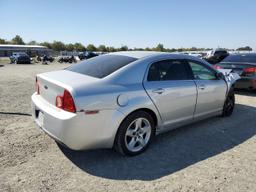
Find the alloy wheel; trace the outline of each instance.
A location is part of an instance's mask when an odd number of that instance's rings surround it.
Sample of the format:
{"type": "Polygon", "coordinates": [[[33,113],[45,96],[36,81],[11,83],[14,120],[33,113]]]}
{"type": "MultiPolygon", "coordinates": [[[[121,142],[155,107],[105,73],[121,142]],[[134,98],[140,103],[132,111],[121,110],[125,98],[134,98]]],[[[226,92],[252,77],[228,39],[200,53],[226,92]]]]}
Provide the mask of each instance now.
{"type": "Polygon", "coordinates": [[[145,118],[143,118],[142,117],[134,120],[128,127],[125,134],[125,144],[129,151],[134,152],[140,151],[143,148],[147,145],[150,139],[151,133],[151,129],[152,129],[149,121],[145,118]]]}

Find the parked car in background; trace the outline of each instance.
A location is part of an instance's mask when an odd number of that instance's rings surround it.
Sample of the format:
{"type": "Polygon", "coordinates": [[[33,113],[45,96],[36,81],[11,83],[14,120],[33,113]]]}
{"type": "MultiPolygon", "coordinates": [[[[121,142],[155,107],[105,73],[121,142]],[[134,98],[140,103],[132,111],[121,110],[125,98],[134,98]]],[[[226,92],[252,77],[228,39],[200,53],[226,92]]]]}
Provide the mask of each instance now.
{"type": "Polygon", "coordinates": [[[79,60],[83,60],[86,59],[86,54],[85,53],[82,53],[78,54],[78,56],[79,60]]]}
{"type": "Polygon", "coordinates": [[[227,57],[221,62],[213,66],[217,69],[232,69],[233,72],[235,72],[240,75],[241,79],[238,80],[235,85],[235,88],[252,90],[256,90],[256,53],[249,53],[245,54],[232,54],[227,57]]]}
{"type": "Polygon", "coordinates": [[[99,55],[93,52],[88,52],[86,56],[86,59],[89,59],[97,56],[99,55]]]}
{"type": "Polygon", "coordinates": [[[215,64],[220,62],[229,55],[228,51],[225,49],[217,48],[219,49],[215,49],[211,51],[210,51],[206,54],[205,59],[207,61],[211,64],[215,64]]]}
{"type": "Polygon", "coordinates": [[[61,56],[59,57],[58,58],[58,62],[61,63],[76,63],[77,62],[74,56],[61,56]]]}
{"type": "Polygon", "coordinates": [[[44,73],[36,76],[36,92],[32,96],[33,116],[39,127],[54,139],[72,149],[78,150],[100,148],[114,148],[122,154],[132,156],[143,152],[148,146],[155,135],[202,119],[217,115],[228,116],[232,114],[235,103],[235,97],[232,86],[235,80],[228,79],[205,61],[198,58],[183,54],[176,54],[153,52],[144,52],[129,51],[125,52],[116,52],[92,58],[73,65],[63,70],[44,73]]]}
{"type": "Polygon", "coordinates": [[[37,56],[37,58],[36,58],[38,62],[44,61],[45,62],[49,62],[47,61],[52,62],[54,61],[54,58],[52,56],[48,55],[44,55],[42,56],[37,56]]]}
{"type": "Polygon", "coordinates": [[[26,55],[26,53],[24,52],[13,52],[11,56],[9,56],[10,62],[10,63],[14,63],[14,58],[15,58],[20,55],[24,55],[22,54],[26,55]]]}
{"type": "Polygon", "coordinates": [[[93,52],[83,52],[85,53],[80,53],[78,56],[79,59],[82,60],[87,59],[98,56],[99,55],[93,52]]]}
{"type": "Polygon", "coordinates": [[[9,57],[11,65],[12,63],[19,64],[29,64],[31,63],[31,59],[30,58],[26,53],[22,52],[18,52],[14,53],[9,57]]]}

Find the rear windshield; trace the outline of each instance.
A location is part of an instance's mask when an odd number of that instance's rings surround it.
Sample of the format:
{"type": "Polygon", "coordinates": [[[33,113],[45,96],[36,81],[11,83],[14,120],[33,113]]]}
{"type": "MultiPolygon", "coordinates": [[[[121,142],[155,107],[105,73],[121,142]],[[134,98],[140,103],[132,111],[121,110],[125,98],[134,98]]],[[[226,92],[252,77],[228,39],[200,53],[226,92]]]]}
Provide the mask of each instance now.
{"type": "Polygon", "coordinates": [[[118,55],[102,55],[80,62],[82,63],[75,64],[65,69],[67,70],[94,77],[99,78],[103,78],[109,75],[124,66],[138,59],[135,58],[126,56],[118,55]]]}
{"type": "Polygon", "coordinates": [[[252,63],[256,63],[256,54],[246,54],[242,55],[230,55],[223,60],[222,62],[243,62],[252,63]]]}

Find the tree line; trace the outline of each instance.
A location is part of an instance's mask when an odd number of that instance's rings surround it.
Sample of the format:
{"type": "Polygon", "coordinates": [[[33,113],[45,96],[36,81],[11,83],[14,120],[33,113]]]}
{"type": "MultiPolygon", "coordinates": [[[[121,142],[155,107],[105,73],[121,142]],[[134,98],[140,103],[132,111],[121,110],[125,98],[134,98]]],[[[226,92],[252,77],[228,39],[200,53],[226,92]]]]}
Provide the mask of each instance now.
{"type": "MultiPolygon", "coordinates": [[[[34,40],[27,43],[24,42],[22,38],[18,35],[16,35],[16,36],[9,41],[8,41],[4,39],[0,38],[0,44],[6,44],[27,45],[39,45],[46,46],[46,47],[55,51],[75,51],[82,52],[86,51],[95,52],[107,52],[126,51],[130,50],[147,51],[151,51],[170,52],[174,52],[195,51],[207,51],[212,49],[210,48],[199,48],[195,47],[187,48],[177,48],[179,49],[173,48],[165,48],[163,44],[159,43],[156,47],[150,48],[149,47],[143,48],[129,48],[128,46],[124,45],[118,48],[113,47],[111,46],[99,45],[98,47],[92,44],[88,44],[86,47],[82,44],[78,42],[73,44],[72,43],[66,44],[60,41],[46,42],[38,42],[34,41],[34,40]]],[[[252,48],[248,46],[244,46],[246,47],[240,47],[235,50],[239,51],[252,51],[252,48]]]]}

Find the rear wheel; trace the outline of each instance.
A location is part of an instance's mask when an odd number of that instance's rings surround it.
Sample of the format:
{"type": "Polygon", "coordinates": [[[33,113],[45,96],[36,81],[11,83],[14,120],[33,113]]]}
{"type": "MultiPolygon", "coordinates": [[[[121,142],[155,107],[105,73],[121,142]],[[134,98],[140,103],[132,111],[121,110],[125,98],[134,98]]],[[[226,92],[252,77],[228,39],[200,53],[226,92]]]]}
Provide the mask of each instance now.
{"type": "Polygon", "coordinates": [[[224,104],[222,115],[223,117],[227,117],[232,115],[235,105],[235,95],[233,91],[230,93],[228,94],[230,95],[228,95],[224,104]]]}
{"type": "Polygon", "coordinates": [[[133,113],[126,118],[122,123],[120,126],[116,136],[114,148],[116,149],[116,151],[124,155],[132,156],[137,155],[141,153],[146,150],[146,149],[150,143],[155,133],[155,126],[153,118],[147,113],[143,111],[139,111],[134,113],[133,113]]]}

